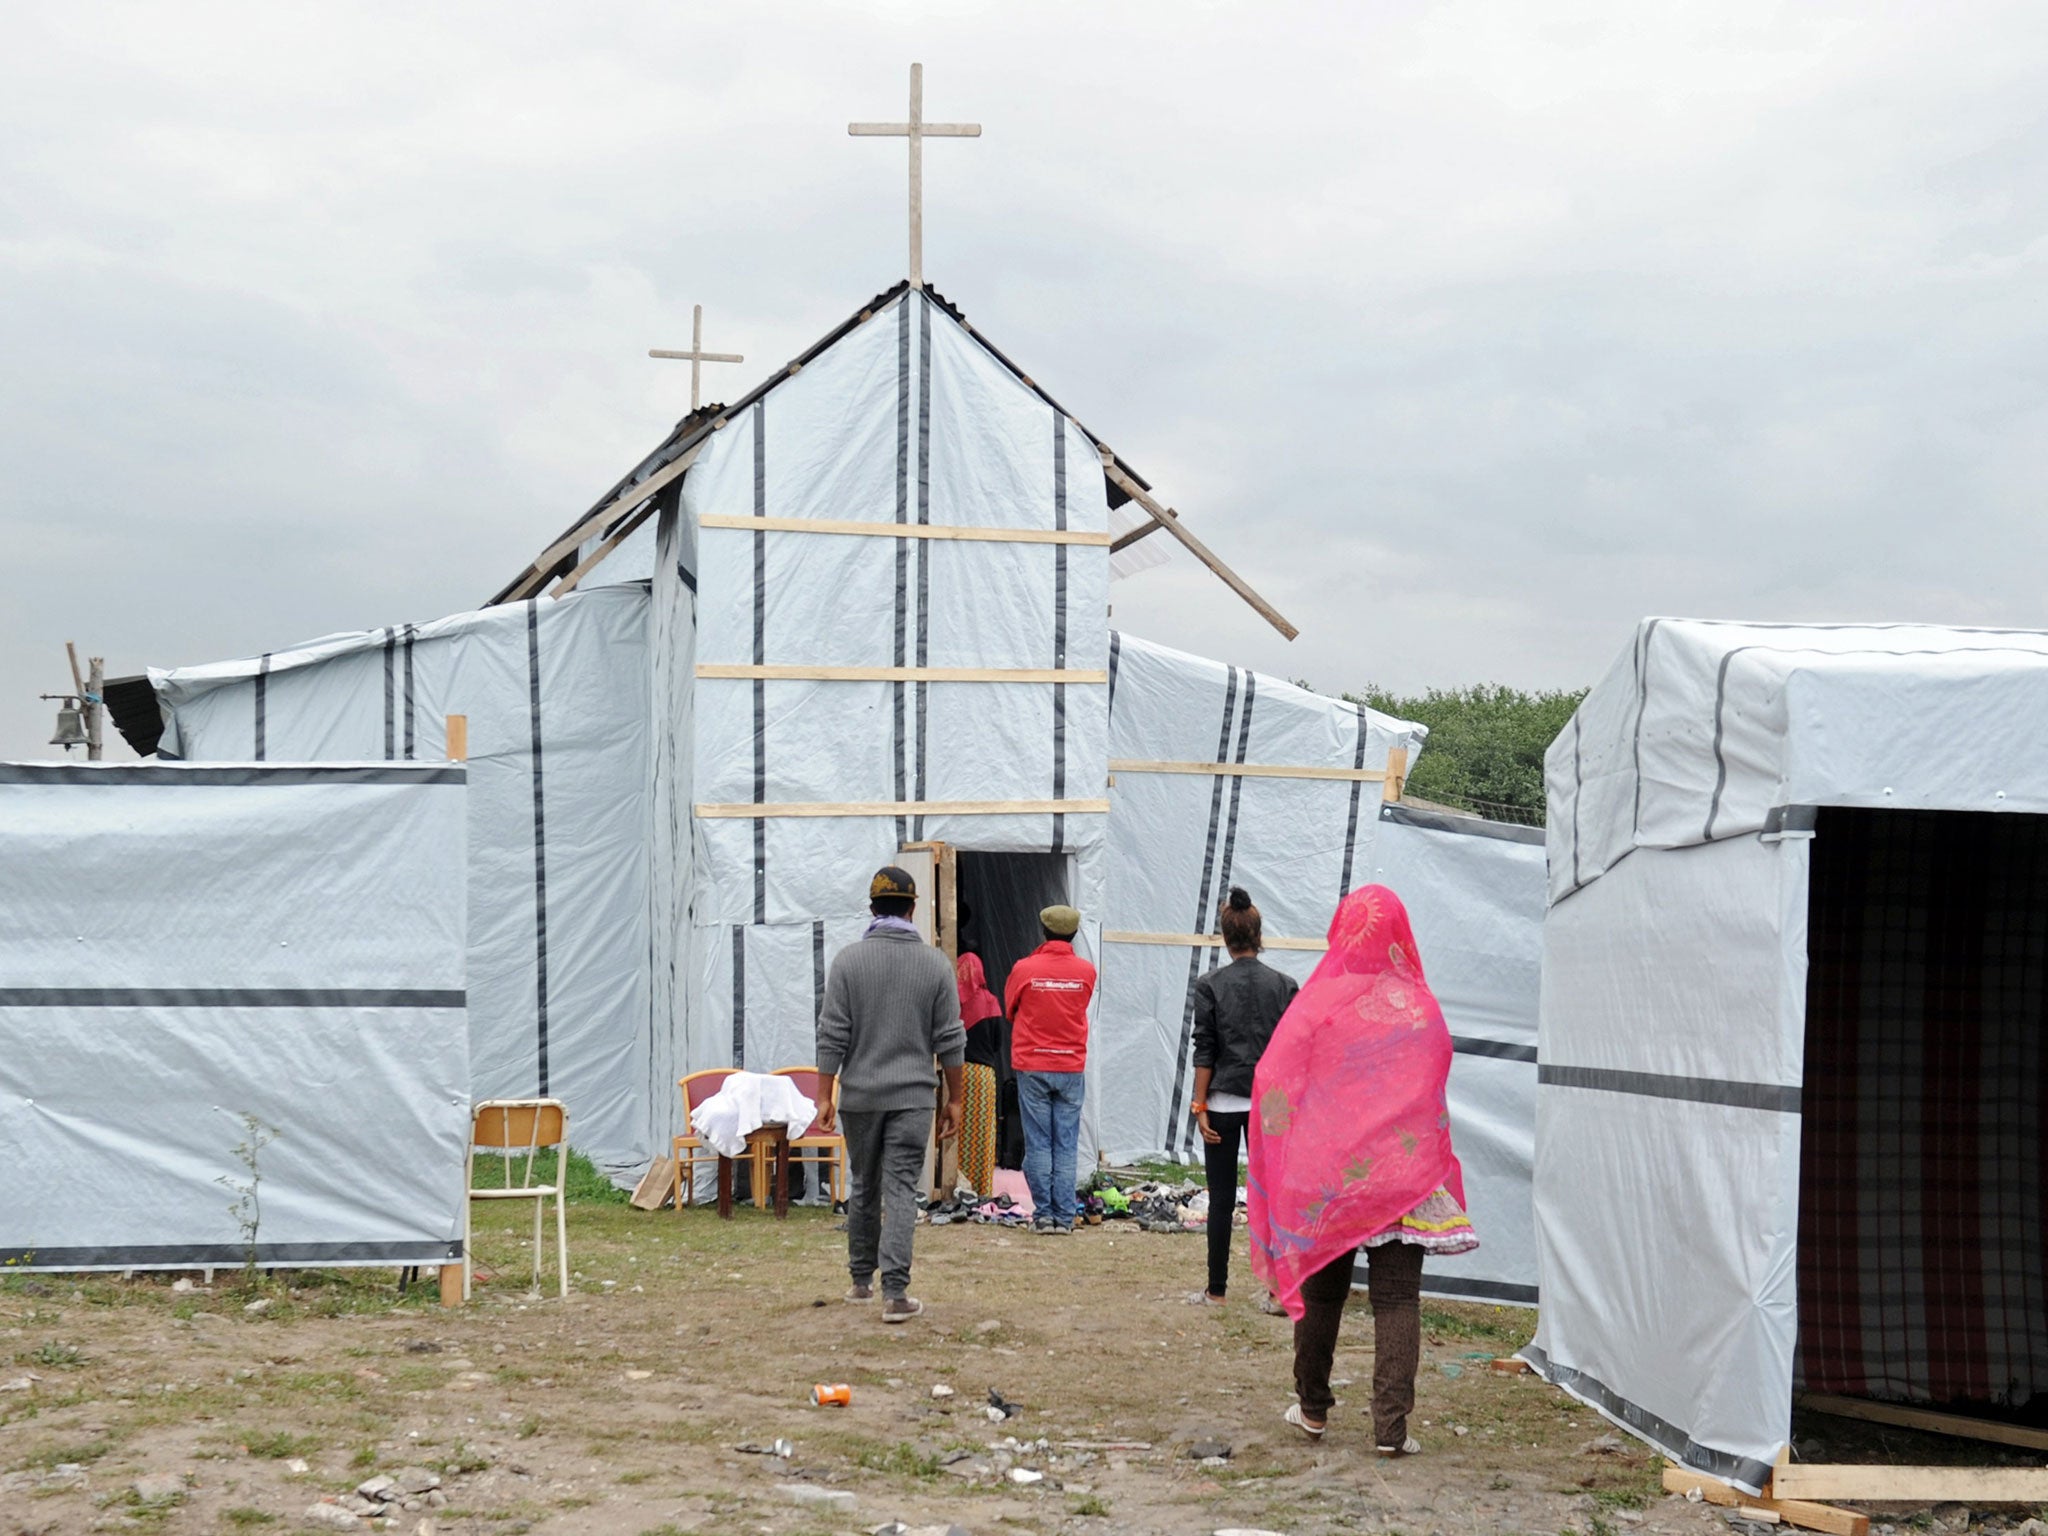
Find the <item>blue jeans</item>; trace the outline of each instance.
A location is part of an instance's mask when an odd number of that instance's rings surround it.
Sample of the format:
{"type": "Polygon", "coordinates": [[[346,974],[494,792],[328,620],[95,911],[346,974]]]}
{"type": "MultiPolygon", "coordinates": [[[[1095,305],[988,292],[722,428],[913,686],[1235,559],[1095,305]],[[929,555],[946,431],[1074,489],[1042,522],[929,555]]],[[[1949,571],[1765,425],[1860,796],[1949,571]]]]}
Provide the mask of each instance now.
{"type": "Polygon", "coordinates": [[[1056,1225],[1070,1228],[1076,1219],[1076,1164],[1081,1112],[1085,1094],[1085,1073],[1020,1071],[1015,1074],[1025,1142],[1023,1169],[1034,1207],[1034,1222],[1049,1220],[1056,1225]]]}

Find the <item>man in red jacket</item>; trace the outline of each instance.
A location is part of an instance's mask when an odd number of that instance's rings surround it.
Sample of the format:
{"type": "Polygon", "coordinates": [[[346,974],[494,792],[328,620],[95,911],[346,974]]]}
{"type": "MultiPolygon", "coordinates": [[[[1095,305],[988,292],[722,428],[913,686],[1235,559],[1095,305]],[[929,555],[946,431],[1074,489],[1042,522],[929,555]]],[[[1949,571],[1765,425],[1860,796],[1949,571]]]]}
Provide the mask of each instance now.
{"type": "Polygon", "coordinates": [[[1005,1004],[1010,1023],[1010,1050],[1025,1138],[1024,1172],[1034,1207],[1034,1229],[1041,1234],[1062,1235],[1072,1232],[1076,1215],[1076,1162],[1081,1112],[1085,1093],[1085,1065],[1088,1031],[1087,1011],[1097,982],[1096,967],[1074,954],[1073,939],[1080,925],[1080,914],[1070,906],[1055,905],[1040,912],[1045,943],[1011,968],[1005,987],[1005,1004]]]}

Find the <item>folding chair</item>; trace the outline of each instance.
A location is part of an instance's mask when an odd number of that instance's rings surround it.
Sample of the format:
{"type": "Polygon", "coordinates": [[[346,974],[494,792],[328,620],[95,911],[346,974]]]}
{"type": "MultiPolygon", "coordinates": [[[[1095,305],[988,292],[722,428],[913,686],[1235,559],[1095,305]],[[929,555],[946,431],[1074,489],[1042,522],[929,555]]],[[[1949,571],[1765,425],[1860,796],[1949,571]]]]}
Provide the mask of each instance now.
{"type": "Polygon", "coordinates": [[[569,1148],[566,1133],[566,1111],[561,1101],[552,1098],[484,1100],[474,1106],[473,1128],[465,1175],[468,1197],[465,1225],[463,1291],[465,1301],[471,1293],[473,1269],[473,1207],[476,1200],[530,1199],[535,1202],[533,1287],[539,1290],[543,1249],[543,1218],[547,1200],[554,1199],[560,1295],[567,1295],[569,1272],[566,1238],[565,1193],[569,1148]],[[477,1149],[500,1152],[505,1180],[500,1187],[478,1188],[473,1181],[477,1149]],[[538,1150],[551,1147],[557,1154],[553,1184],[535,1183],[533,1176],[538,1150]],[[518,1182],[513,1183],[513,1164],[522,1152],[527,1162],[518,1182]]]}
{"type": "MultiPolygon", "coordinates": [[[[704,1143],[690,1127],[693,1111],[717,1092],[735,1069],[707,1069],[691,1073],[677,1080],[683,1099],[685,1133],[673,1138],[673,1154],[675,1166],[675,1206],[679,1212],[694,1201],[694,1167],[700,1161],[716,1164],[719,1155],[704,1143]]],[[[760,1176],[757,1157],[752,1177],[755,1189],[760,1189],[760,1176]]]]}
{"type": "MultiPolygon", "coordinates": [[[[794,1163],[809,1163],[816,1169],[829,1170],[830,1199],[835,1203],[846,1199],[846,1144],[842,1134],[822,1132],[814,1115],[813,1123],[789,1138],[790,1160],[794,1163]]],[[[775,1075],[790,1077],[801,1092],[822,1110],[819,1070],[814,1066],[777,1069],[775,1075]]]]}

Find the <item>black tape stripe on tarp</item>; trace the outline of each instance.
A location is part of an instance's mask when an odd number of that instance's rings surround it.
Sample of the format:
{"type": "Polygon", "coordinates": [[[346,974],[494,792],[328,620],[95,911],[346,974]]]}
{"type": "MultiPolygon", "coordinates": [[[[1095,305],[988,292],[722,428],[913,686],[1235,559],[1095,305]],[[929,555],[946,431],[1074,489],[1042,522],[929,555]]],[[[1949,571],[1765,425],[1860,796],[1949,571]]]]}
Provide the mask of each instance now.
{"type": "Polygon", "coordinates": [[[733,1016],[732,1045],[733,1065],[735,1069],[743,1069],[745,1062],[746,1003],[746,978],[745,925],[735,924],[732,928],[732,1012],[733,1016]]]}
{"type": "MultiPolygon", "coordinates": [[[[1204,946],[1191,946],[1182,1026],[1168,1117],[1160,1146],[1169,1150],[1174,1146],[1182,1111],[1182,1097],[1195,1005],[1194,985],[1199,976],[1204,946]]],[[[1205,843],[1204,861],[1197,893],[1197,911],[1191,932],[1204,933],[1209,920],[1208,897],[1214,874],[1217,837],[1223,805],[1224,775],[1213,778],[1211,807],[1205,843]]],[[[1227,684],[1215,760],[1219,765],[1228,761],[1231,730],[1236,706],[1238,673],[1236,667],[1226,667],[1227,684]]]]}
{"type": "MultiPolygon", "coordinates": [[[[921,526],[930,524],[931,302],[919,294],[917,449],[917,522],[921,526]]],[[[922,669],[929,664],[929,600],[931,540],[919,538],[916,542],[917,592],[915,665],[922,669]]],[[[921,680],[915,684],[916,764],[914,798],[923,803],[928,791],[928,682],[921,680]]],[[[921,814],[914,819],[914,839],[925,839],[925,817],[921,814]]]]}
{"type": "Polygon", "coordinates": [[[1545,1380],[1592,1404],[1651,1441],[1665,1453],[1686,1466],[1753,1489],[1767,1486],[1774,1469],[1770,1463],[1699,1444],[1685,1429],[1628,1400],[1596,1378],[1549,1358],[1545,1351],[1531,1344],[1519,1352],[1545,1380]]]}
{"type": "MultiPolygon", "coordinates": [[[[1053,653],[1053,666],[1058,670],[1066,667],[1068,612],[1068,545],[1055,544],[1055,599],[1053,653]]],[[[1067,715],[1066,685],[1060,681],[1053,684],[1053,779],[1052,798],[1057,802],[1065,800],[1067,715]]],[[[1054,522],[1057,531],[1065,531],[1068,523],[1065,416],[1055,408],[1053,414],[1054,522]]],[[[1064,813],[1054,812],[1052,820],[1051,852],[1064,852],[1064,813]]]]}
{"type": "Polygon", "coordinates": [[[1115,695],[1120,663],[1121,643],[1120,631],[1111,630],[1109,636],[1109,654],[1106,710],[1113,719],[1115,695]]]}
{"type": "Polygon", "coordinates": [[[822,1015],[825,998],[826,975],[825,958],[825,922],[821,919],[814,919],[812,926],[812,961],[814,1002],[813,1021],[822,1015]]]}
{"type": "MultiPolygon", "coordinates": [[[[753,617],[752,654],[755,667],[765,666],[766,531],[758,528],[753,532],[753,617]]],[[[757,676],[752,683],[753,727],[753,800],[756,805],[765,803],[767,784],[766,747],[766,679],[757,676]]],[[[766,866],[767,818],[752,818],[754,921],[765,925],[767,919],[767,889],[766,866]]],[[[766,517],[765,400],[754,407],[753,478],[753,509],[755,518],[766,517]]]]}
{"type": "Polygon", "coordinates": [[[1538,1062],[1538,1050],[1536,1046],[1484,1038],[1452,1035],[1453,1053],[1529,1063],[1538,1062]]]}
{"type": "Polygon", "coordinates": [[[262,653],[254,683],[253,718],[253,760],[260,762],[266,760],[267,732],[267,684],[272,660],[271,653],[262,653]]]}
{"type": "Polygon", "coordinates": [[[73,1008],[404,1008],[437,1009],[463,1008],[467,1003],[464,989],[374,989],[352,988],[305,989],[238,987],[208,988],[136,988],[0,987],[0,1007],[73,1008]]]}
{"type": "Polygon", "coordinates": [[[1802,1111],[1802,1089],[1798,1086],[1690,1077],[1655,1073],[1546,1063],[1538,1067],[1539,1085],[1608,1092],[1738,1108],[1796,1114],[1802,1111]]]}
{"type": "MultiPolygon", "coordinates": [[[[1502,1302],[1532,1306],[1538,1304],[1538,1289],[1535,1285],[1446,1275],[1433,1271],[1425,1264],[1420,1290],[1426,1295],[1502,1302]]],[[[1357,1273],[1362,1277],[1365,1271],[1362,1253],[1357,1273]]]]}
{"type": "MultiPolygon", "coordinates": [[[[250,1260],[250,1247],[240,1244],[105,1245],[50,1247],[0,1244],[0,1266],[11,1272],[26,1270],[63,1270],[240,1267],[250,1260]]],[[[253,1251],[257,1266],[402,1265],[460,1262],[464,1248],[460,1238],[443,1240],[400,1239],[387,1242],[373,1240],[321,1243],[258,1243],[253,1251]]]]}
{"type": "MultiPolygon", "coordinates": [[[[1207,927],[1197,927],[1197,932],[1221,931],[1216,915],[1230,881],[1234,858],[1234,847],[1245,775],[1231,777],[1222,854],[1207,910],[1207,927]]],[[[1238,765],[1246,762],[1256,694],[1256,674],[1247,670],[1234,760],[1238,765]]],[[[1183,1153],[1192,1157],[1199,1127],[1190,1115],[1183,1129],[1183,1153]]],[[[1219,945],[1210,948],[1208,969],[1214,970],[1227,960],[1227,949],[1219,945]]],[[[1191,1052],[1192,994],[1190,1000],[1190,1027],[1184,1049],[1191,1052]]]]}
{"type": "Polygon", "coordinates": [[[396,697],[396,652],[397,630],[392,627],[386,629],[383,647],[384,741],[383,756],[388,761],[397,758],[396,697]]]}
{"type": "MultiPolygon", "coordinates": [[[[1338,895],[1339,900],[1350,893],[1353,873],[1357,831],[1364,781],[1355,779],[1351,784],[1340,888],[1338,895]]],[[[1364,766],[1368,734],[1365,705],[1354,705],[1357,717],[1357,728],[1354,752],[1354,771],[1361,771],[1364,766]]]]}
{"type": "Polygon", "coordinates": [[[1481,818],[1425,809],[1390,802],[1382,807],[1379,817],[1382,821],[1440,833],[1475,836],[1504,841],[1540,846],[1545,842],[1544,828],[1491,821],[1481,818]]]}
{"type": "Polygon", "coordinates": [[[404,627],[402,654],[403,687],[402,696],[404,720],[403,739],[403,758],[409,761],[416,758],[416,714],[414,648],[417,627],[409,622],[404,627]]]}
{"type": "Polygon", "coordinates": [[[527,631],[529,674],[530,748],[533,806],[534,886],[535,911],[537,1080],[539,1094],[547,1097],[550,1087],[548,1021],[549,1010],[548,941],[541,676],[538,632],[539,598],[529,599],[527,631]]]}
{"type": "MultiPolygon", "coordinates": [[[[910,301],[906,296],[899,304],[897,351],[897,446],[895,522],[905,525],[909,520],[910,437],[910,301]]],[[[897,539],[895,555],[894,628],[893,665],[900,669],[907,665],[907,594],[909,574],[909,540],[897,539]]],[[[895,798],[899,803],[908,800],[906,685],[899,679],[891,684],[893,720],[892,750],[895,798]]],[[[909,819],[900,815],[896,819],[898,845],[909,840],[909,819]]]]}
{"type": "Polygon", "coordinates": [[[12,765],[0,765],[0,785],[41,785],[174,788],[251,787],[332,784],[425,785],[460,785],[466,782],[466,768],[459,765],[406,766],[296,765],[275,767],[120,765],[107,767],[12,765]]]}

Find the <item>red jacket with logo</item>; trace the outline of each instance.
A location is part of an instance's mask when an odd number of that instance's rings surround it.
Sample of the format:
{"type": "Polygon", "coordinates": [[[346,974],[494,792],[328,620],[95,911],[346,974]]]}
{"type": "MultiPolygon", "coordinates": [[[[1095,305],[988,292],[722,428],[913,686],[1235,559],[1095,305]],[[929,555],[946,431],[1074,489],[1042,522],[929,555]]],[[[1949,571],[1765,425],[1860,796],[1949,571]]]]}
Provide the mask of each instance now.
{"type": "Polygon", "coordinates": [[[1069,941],[1055,940],[1046,942],[1011,968],[1005,986],[1005,1004],[1010,1023],[1012,1068],[1019,1071],[1076,1072],[1084,1070],[1088,1032],[1087,1010],[1097,983],[1096,967],[1076,955],[1069,941]]]}

